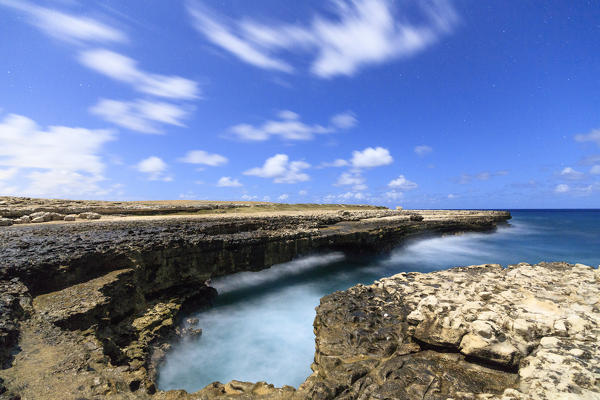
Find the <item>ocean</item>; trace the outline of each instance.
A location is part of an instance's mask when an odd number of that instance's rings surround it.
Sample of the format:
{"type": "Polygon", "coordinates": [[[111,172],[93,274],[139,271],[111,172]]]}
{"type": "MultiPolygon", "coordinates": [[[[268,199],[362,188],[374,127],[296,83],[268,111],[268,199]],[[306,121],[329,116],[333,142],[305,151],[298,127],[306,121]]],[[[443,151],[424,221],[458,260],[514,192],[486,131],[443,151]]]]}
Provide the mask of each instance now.
{"type": "Polygon", "coordinates": [[[596,267],[600,264],[600,210],[511,210],[513,220],[491,233],[472,233],[417,239],[406,242],[387,254],[360,258],[348,257],[341,253],[325,253],[308,256],[258,272],[246,272],[215,280],[212,285],[220,292],[214,307],[190,315],[197,318],[204,334],[196,338],[187,338],[173,346],[159,372],[158,385],[161,390],[178,389],[194,392],[215,381],[224,383],[234,379],[244,381],[266,381],[277,386],[289,385],[297,387],[310,375],[314,352],[313,318],[320,298],[335,291],[346,289],[358,283],[369,284],[380,278],[408,271],[428,272],[459,266],[489,263],[508,265],[521,262],[562,261],[587,264],[596,267]]]}

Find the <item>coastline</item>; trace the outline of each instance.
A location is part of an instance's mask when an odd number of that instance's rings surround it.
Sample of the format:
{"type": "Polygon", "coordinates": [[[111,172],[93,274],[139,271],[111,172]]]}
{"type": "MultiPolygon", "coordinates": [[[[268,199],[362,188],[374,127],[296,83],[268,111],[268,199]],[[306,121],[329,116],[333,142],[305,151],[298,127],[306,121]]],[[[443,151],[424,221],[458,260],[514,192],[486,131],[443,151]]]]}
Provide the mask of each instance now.
{"type": "Polygon", "coordinates": [[[81,389],[88,395],[142,397],[154,395],[156,366],[176,332],[177,321],[183,310],[208,304],[216,294],[206,283],[210,278],[242,271],[263,269],[321,249],[367,252],[384,250],[409,237],[441,233],[490,230],[510,217],[510,213],[493,211],[395,211],[378,208],[340,206],[331,210],[288,210],[284,212],[185,215],[138,218],[119,217],[109,220],[16,225],[1,230],[3,252],[0,278],[13,292],[11,321],[21,321],[12,325],[10,346],[20,346],[21,351],[3,361],[12,367],[0,372],[9,390],[20,379],[38,399],[53,395],[36,392],[36,381],[74,395],[81,389]],[[66,346],[78,369],[62,371],[53,381],[41,377],[64,364],[65,360],[48,356],[47,340],[66,346]],[[28,353],[46,354],[46,371],[40,363],[38,378],[19,376],[18,371],[27,365],[28,353]],[[106,383],[96,386],[97,378],[106,383]]]}

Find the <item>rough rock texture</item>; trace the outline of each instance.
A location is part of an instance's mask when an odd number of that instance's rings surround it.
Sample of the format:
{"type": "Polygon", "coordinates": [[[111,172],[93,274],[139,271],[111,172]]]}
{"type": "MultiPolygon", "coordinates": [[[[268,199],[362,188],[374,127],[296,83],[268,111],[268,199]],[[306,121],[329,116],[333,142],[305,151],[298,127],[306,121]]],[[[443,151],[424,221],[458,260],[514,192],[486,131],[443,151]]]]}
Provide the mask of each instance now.
{"type": "MultiPolygon", "coordinates": [[[[239,398],[304,398],[307,391],[297,391],[290,387],[276,388],[265,383],[251,384],[236,382],[212,385],[193,396],[180,391],[159,392],[153,382],[157,365],[175,334],[199,334],[197,328],[176,330],[184,310],[209,305],[216,292],[205,285],[209,278],[241,271],[262,269],[320,249],[339,249],[349,251],[370,251],[390,248],[408,236],[491,229],[511,216],[506,212],[482,211],[399,211],[363,208],[349,209],[267,213],[134,217],[121,219],[17,225],[0,228],[0,281],[9,286],[2,293],[14,293],[2,300],[7,310],[0,325],[6,334],[7,351],[0,353],[1,360],[7,368],[0,370],[0,378],[10,393],[33,399],[56,399],[59,392],[64,399],[129,398],[181,399],[232,396],[239,398]]],[[[34,211],[44,213],[73,214],[80,212],[71,208],[59,211],[34,211]]],[[[24,204],[28,214],[34,209],[24,204]]]]}
{"type": "Polygon", "coordinates": [[[257,270],[290,260],[301,254],[320,249],[336,249],[354,251],[369,251],[389,248],[409,236],[449,232],[489,230],[511,217],[509,213],[498,211],[419,211],[422,221],[410,220],[415,211],[365,210],[361,211],[330,211],[269,214],[233,214],[166,217],[126,220],[80,222],[76,224],[58,223],[39,225],[16,225],[0,229],[0,279],[18,277],[36,294],[59,290],[71,285],[101,276],[113,270],[132,268],[145,271],[149,291],[159,291],[180,283],[201,284],[209,278],[246,270],[257,270]]]}
{"type": "Polygon", "coordinates": [[[314,373],[301,388],[309,391],[311,398],[334,399],[416,399],[600,399],[600,271],[587,266],[558,263],[542,263],[537,265],[520,264],[503,269],[500,265],[484,265],[459,268],[427,274],[403,273],[379,281],[370,286],[358,285],[344,292],[337,292],[322,299],[315,318],[316,348],[314,373]]]}
{"type": "MultiPolygon", "coordinates": [[[[77,214],[91,212],[103,215],[160,215],[182,213],[190,213],[208,211],[219,211],[235,209],[247,209],[253,207],[258,207],[267,210],[273,208],[273,203],[241,201],[236,202],[228,201],[181,200],[173,201],[101,201],[79,200],[45,199],[22,197],[0,196],[0,217],[15,218],[42,212],[51,212],[61,214],[77,214]]],[[[385,208],[364,205],[330,205],[336,208],[364,209],[385,208]]],[[[315,208],[319,206],[310,205],[315,208]]]]}

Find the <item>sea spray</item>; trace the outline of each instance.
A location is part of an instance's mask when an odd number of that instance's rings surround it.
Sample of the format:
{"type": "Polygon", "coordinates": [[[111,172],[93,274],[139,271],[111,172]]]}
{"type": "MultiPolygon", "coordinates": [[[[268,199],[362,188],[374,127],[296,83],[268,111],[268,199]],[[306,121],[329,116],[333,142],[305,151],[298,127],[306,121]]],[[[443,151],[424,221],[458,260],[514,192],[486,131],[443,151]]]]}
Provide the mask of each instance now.
{"type": "Polygon", "coordinates": [[[184,389],[192,393],[214,381],[228,382],[233,379],[248,381],[266,381],[277,386],[288,385],[299,386],[311,372],[309,367],[314,357],[314,337],[312,329],[314,308],[322,297],[337,290],[342,290],[359,283],[369,284],[379,278],[406,271],[428,272],[457,266],[488,263],[514,264],[522,261],[532,263],[561,260],[598,266],[600,261],[600,211],[512,211],[513,221],[491,233],[471,233],[407,241],[388,255],[374,255],[362,259],[337,253],[310,256],[254,273],[243,273],[217,279],[212,283],[220,293],[215,307],[196,315],[200,319],[199,326],[204,332],[200,338],[191,338],[175,345],[160,371],[158,384],[161,389],[184,389]]]}

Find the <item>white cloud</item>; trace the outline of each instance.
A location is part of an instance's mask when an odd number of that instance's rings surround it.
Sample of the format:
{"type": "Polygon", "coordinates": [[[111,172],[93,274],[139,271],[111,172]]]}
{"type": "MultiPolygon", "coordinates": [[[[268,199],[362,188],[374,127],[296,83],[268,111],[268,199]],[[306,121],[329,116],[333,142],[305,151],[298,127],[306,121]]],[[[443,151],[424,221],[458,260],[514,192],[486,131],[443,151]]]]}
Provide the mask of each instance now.
{"type": "Polygon", "coordinates": [[[416,2],[416,9],[398,10],[393,2],[386,0],[357,0],[349,1],[340,0],[329,2],[332,6],[330,18],[318,14],[308,25],[279,24],[271,22],[267,25],[247,19],[240,21],[220,17],[194,2],[188,8],[194,20],[195,28],[214,44],[230,52],[243,61],[261,68],[291,73],[295,70],[290,64],[282,60],[281,53],[309,53],[312,58],[310,71],[319,77],[328,78],[340,75],[351,76],[363,67],[388,61],[392,59],[411,56],[435,43],[442,35],[450,33],[457,20],[457,16],[449,2],[444,0],[416,2]],[[409,15],[413,16],[419,22],[409,22],[409,15]]]}
{"type": "Polygon", "coordinates": [[[194,19],[194,24],[195,28],[206,36],[210,41],[235,55],[243,61],[261,68],[268,69],[277,70],[285,72],[292,72],[293,68],[288,64],[282,61],[267,55],[261,49],[239,37],[226,26],[224,21],[219,21],[219,17],[213,15],[206,9],[196,4],[188,8],[191,15],[194,19]]]}
{"type": "Polygon", "coordinates": [[[233,179],[229,176],[225,176],[220,178],[217,184],[218,187],[239,187],[243,186],[239,181],[238,179],[233,179]]]}
{"type": "Polygon", "coordinates": [[[490,172],[480,172],[482,173],[478,173],[475,177],[479,180],[484,181],[489,180],[491,176],[490,172]]]}
{"type": "Polygon", "coordinates": [[[570,189],[570,187],[568,185],[564,184],[560,184],[556,186],[554,191],[557,193],[565,193],[569,191],[570,189]]]}
{"type": "Polygon", "coordinates": [[[458,197],[457,195],[453,194],[448,194],[447,198],[450,199],[454,199],[458,197]]]}
{"type": "Polygon", "coordinates": [[[433,150],[433,148],[429,146],[425,145],[415,146],[414,151],[415,153],[420,156],[424,156],[432,152],[433,150]]]}
{"type": "Polygon", "coordinates": [[[324,162],[320,164],[318,168],[337,167],[342,167],[349,166],[350,164],[347,160],[341,159],[337,159],[332,162],[324,162]]]}
{"type": "Polygon", "coordinates": [[[358,201],[362,201],[370,197],[369,195],[364,193],[358,192],[346,192],[344,193],[335,195],[333,194],[326,195],[323,199],[326,202],[339,202],[358,201]]]}
{"type": "Polygon", "coordinates": [[[194,99],[200,96],[197,82],[177,76],[171,76],[149,73],[138,68],[136,61],[124,55],[105,49],[95,49],[81,52],[79,56],[79,61],[87,67],[116,80],[132,85],[137,91],[156,96],[174,99],[194,99]]]}
{"type": "Polygon", "coordinates": [[[306,196],[308,193],[308,191],[306,190],[301,190],[297,193],[301,196],[306,196]]]}
{"type": "Polygon", "coordinates": [[[600,165],[594,165],[590,170],[590,174],[599,175],[600,173],[600,165]]]}
{"type": "Polygon", "coordinates": [[[234,135],[237,139],[252,141],[264,141],[276,136],[288,140],[312,140],[316,134],[322,134],[333,133],[340,129],[348,129],[352,127],[356,124],[356,119],[352,116],[344,114],[339,114],[331,118],[332,126],[323,126],[318,124],[310,125],[303,123],[297,113],[287,110],[278,112],[279,120],[268,120],[258,127],[250,124],[239,124],[234,126],[229,129],[230,133],[234,135]],[[349,117],[354,118],[354,122],[350,122],[349,117]]]}
{"type": "Polygon", "coordinates": [[[114,139],[113,133],[105,130],[93,130],[60,126],[51,126],[45,130],[40,129],[34,121],[24,116],[9,114],[0,123],[0,167],[9,167],[0,171],[0,179],[12,182],[11,189],[15,189],[15,194],[55,197],[63,196],[94,195],[104,192],[97,184],[104,179],[105,165],[99,154],[105,143],[114,139]]]}
{"type": "Polygon", "coordinates": [[[502,176],[506,176],[509,172],[505,170],[501,170],[493,172],[485,171],[475,174],[462,174],[456,181],[460,184],[467,184],[471,183],[474,179],[482,181],[486,181],[493,177],[502,176]]]}
{"type": "Polygon", "coordinates": [[[288,156],[284,154],[278,154],[267,159],[262,167],[256,167],[246,171],[243,173],[246,175],[256,176],[264,178],[273,178],[275,183],[295,183],[309,180],[310,178],[308,174],[301,172],[301,171],[310,167],[310,164],[303,161],[294,161],[290,162],[288,156]]]}
{"type": "Polygon", "coordinates": [[[366,188],[364,184],[366,179],[361,175],[359,171],[348,171],[350,172],[345,172],[340,175],[335,185],[341,186],[352,185],[356,187],[363,188],[354,190],[365,190],[366,188]]]}
{"type": "Polygon", "coordinates": [[[414,182],[407,180],[404,175],[400,175],[399,177],[389,182],[388,185],[389,187],[401,190],[411,190],[416,188],[419,186],[414,182]]]}
{"type": "Polygon", "coordinates": [[[257,196],[253,196],[245,194],[241,196],[242,200],[248,201],[252,201],[257,199],[257,196]]]}
{"type": "Polygon", "coordinates": [[[137,100],[133,102],[129,102],[107,99],[100,99],[98,103],[90,109],[90,112],[101,117],[107,121],[111,122],[119,126],[139,132],[156,134],[163,133],[157,124],[167,124],[181,127],[185,126],[182,121],[189,114],[185,110],[178,106],[169,103],[143,100],[137,100]]]}
{"type": "Polygon", "coordinates": [[[335,115],[331,118],[331,124],[336,127],[342,129],[348,129],[353,127],[357,125],[358,121],[353,113],[349,112],[346,112],[335,115]]]}
{"type": "Polygon", "coordinates": [[[160,158],[155,156],[151,156],[141,161],[136,165],[137,170],[148,175],[148,180],[153,180],[172,181],[172,177],[165,174],[166,170],[168,169],[168,165],[160,158]]]}
{"type": "Polygon", "coordinates": [[[401,192],[394,190],[383,193],[385,194],[384,195],[384,198],[389,201],[397,200],[403,197],[404,194],[401,192]]]}
{"type": "Polygon", "coordinates": [[[574,169],[570,167],[566,167],[560,172],[560,176],[566,179],[572,180],[576,180],[581,179],[584,177],[584,173],[581,172],[574,169]]]}
{"type": "Polygon", "coordinates": [[[80,16],[76,16],[32,4],[24,0],[0,0],[0,5],[6,6],[25,13],[29,18],[29,22],[37,27],[48,35],[58,39],[70,42],[115,42],[119,43],[127,41],[126,35],[122,32],[101,22],[91,18],[80,16]]]}
{"type": "MultiPolygon", "coordinates": [[[[12,178],[17,174],[18,170],[17,168],[10,168],[6,169],[0,169],[0,181],[7,180],[12,178]]],[[[1,136],[1,132],[0,134],[1,136]]]]}
{"type": "Polygon", "coordinates": [[[390,164],[394,161],[392,157],[387,149],[380,147],[373,148],[369,147],[361,151],[353,151],[353,156],[351,160],[352,166],[356,168],[368,168],[381,166],[390,164]]]}
{"type": "Polygon", "coordinates": [[[278,113],[279,118],[286,120],[296,120],[300,118],[300,115],[292,111],[288,110],[283,110],[278,113]]]}
{"type": "Polygon", "coordinates": [[[600,155],[590,155],[592,156],[583,157],[585,158],[581,159],[579,163],[583,165],[589,165],[600,164],[600,155]]]}
{"type": "Polygon", "coordinates": [[[593,142],[600,146],[600,129],[596,129],[587,134],[579,134],[575,136],[575,140],[579,142],[593,142]]]}
{"type": "Polygon", "coordinates": [[[283,194],[278,197],[279,202],[280,201],[284,201],[288,199],[289,197],[289,195],[287,194],[283,194]]]}
{"type": "Polygon", "coordinates": [[[221,155],[212,152],[212,154],[202,150],[194,150],[186,153],[184,157],[179,159],[178,161],[186,163],[195,164],[199,164],[211,166],[220,166],[225,164],[229,161],[227,158],[221,155]]]}

